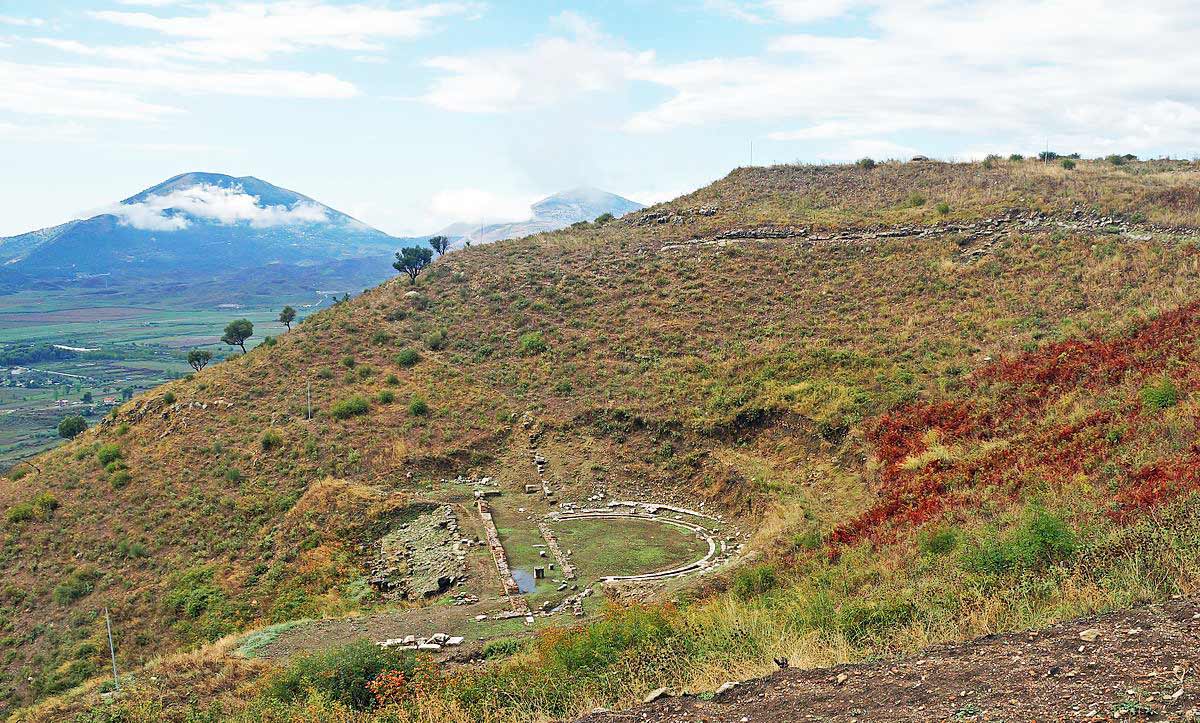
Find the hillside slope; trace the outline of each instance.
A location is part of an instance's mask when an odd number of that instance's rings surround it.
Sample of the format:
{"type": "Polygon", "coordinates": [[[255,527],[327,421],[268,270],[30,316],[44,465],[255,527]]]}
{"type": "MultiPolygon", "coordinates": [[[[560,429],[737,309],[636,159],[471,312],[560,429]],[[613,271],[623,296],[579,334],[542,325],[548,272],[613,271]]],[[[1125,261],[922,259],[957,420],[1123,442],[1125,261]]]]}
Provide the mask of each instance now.
{"type": "MultiPolygon", "coordinates": [[[[523,697],[528,681],[491,680],[512,695],[511,719],[573,714],[597,702],[626,702],[654,686],[761,672],[776,653],[810,665],[1053,620],[1062,616],[1196,589],[1193,518],[1179,511],[1194,483],[1196,354],[1200,168],[1181,161],[1123,165],[1083,163],[1074,171],[1034,164],[744,168],[697,192],[610,223],[477,247],[443,257],[412,286],[399,278],[314,316],[270,345],[139,397],[62,449],[44,455],[0,484],[3,534],[5,689],[9,706],[61,691],[104,670],[101,607],[112,608],[124,667],[248,627],[355,610],[378,602],[365,593],[362,548],[374,525],[447,476],[491,476],[511,490],[529,481],[530,420],[539,428],[553,475],[581,500],[592,491],[706,505],[757,531],[755,553],[773,567],[748,582],[718,578],[686,596],[697,603],[665,611],[664,636],[644,643],[689,653],[639,656],[603,684],[580,672],[573,689],[552,700],[523,697]],[[331,413],[356,396],[360,413],[331,413]]],[[[491,698],[456,701],[470,721],[491,698]]]]}

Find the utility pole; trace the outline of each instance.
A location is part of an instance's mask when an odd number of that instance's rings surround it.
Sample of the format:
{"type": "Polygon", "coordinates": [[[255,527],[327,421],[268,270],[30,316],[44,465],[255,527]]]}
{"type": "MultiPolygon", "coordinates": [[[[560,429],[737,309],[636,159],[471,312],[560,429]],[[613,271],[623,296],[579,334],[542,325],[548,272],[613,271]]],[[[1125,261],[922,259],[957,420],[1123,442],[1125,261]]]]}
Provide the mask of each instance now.
{"type": "Polygon", "coordinates": [[[119,692],[119,681],[116,658],[115,657],[115,649],[113,641],[111,622],[108,608],[105,606],[105,620],[113,672],[115,690],[119,692]]]}

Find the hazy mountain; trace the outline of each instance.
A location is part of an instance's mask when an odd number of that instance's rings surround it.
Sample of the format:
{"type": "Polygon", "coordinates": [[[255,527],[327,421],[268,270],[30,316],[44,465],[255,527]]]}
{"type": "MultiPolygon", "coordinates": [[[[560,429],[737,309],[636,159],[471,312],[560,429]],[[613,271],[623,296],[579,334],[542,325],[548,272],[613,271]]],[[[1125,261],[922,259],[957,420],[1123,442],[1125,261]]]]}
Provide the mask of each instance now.
{"type": "Polygon", "coordinates": [[[583,187],[557,193],[535,203],[531,206],[532,218],[523,221],[479,226],[461,222],[453,224],[438,232],[451,238],[453,247],[460,247],[468,241],[474,244],[483,243],[561,229],[579,221],[591,221],[603,214],[610,213],[616,217],[644,208],[642,204],[596,188],[583,187]]]}
{"type": "Polygon", "coordinates": [[[106,284],[129,287],[166,284],[178,287],[220,280],[235,297],[242,289],[242,278],[255,283],[255,270],[271,268],[270,277],[284,281],[293,276],[315,284],[355,290],[379,282],[393,273],[386,260],[402,242],[345,214],[298,193],[252,177],[237,178],[215,173],[190,173],[179,175],[104,209],[92,217],[0,240],[0,287],[13,291],[35,284],[65,284],[104,276],[106,284]],[[379,258],[378,263],[363,265],[363,258],[379,258]]]}

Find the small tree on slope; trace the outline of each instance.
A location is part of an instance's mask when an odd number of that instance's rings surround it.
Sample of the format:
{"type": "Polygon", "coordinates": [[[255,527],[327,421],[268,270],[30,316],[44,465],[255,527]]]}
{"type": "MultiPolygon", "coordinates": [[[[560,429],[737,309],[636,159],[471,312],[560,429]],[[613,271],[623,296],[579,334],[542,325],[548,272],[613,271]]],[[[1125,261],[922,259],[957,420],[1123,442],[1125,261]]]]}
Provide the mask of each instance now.
{"type": "Polygon", "coordinates": [[[225,328],[221,341],[232,346],[239,346],[244,354],[246,350],[244,345],[245,341],[253,335],[253,325],[251,321],[243,318],[230,322],[225,328]]]}
{"type": "Polygon", "coordinates": [[[411,284],[415,283],[416,276],[432,262],[432,250],[428,248],[416,247],[402,248],[396,255],[396,261],[392,264],[395,269],[408,275],[411,284]]]}

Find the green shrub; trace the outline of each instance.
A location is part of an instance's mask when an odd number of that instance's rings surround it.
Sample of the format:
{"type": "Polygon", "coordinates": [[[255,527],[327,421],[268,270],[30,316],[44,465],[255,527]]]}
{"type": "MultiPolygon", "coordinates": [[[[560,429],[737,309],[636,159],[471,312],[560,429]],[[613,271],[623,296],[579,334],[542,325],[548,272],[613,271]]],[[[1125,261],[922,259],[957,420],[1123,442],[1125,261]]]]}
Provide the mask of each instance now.
{"type": "Polygon", "coordinates": [[[595,218],[594,223],[597,225],[604,225],[614,220],[615,216],[611,213],[606,212],[601,214],[595,218]]]}
{"type": "Polygon", "coordinates": [[[371,340],[373,344],[380,345],[385,344],[391,340],[391,335],[385,331],[380,330],[373,333],[371,340]]]}
{"type": "Polygon", "coordinates": [[[908,197],[905,204],[909,207],[914,208],[923,206],[926,202],[926,197],[918,192],[913,192],[908,197]]]}
{"type": "Polygon", "coordinates": [[[773,565],[767,564],[759,564],[739,570],[734,576],[732,589],[735,595],[743,600],[747,600],[765,593],[775,588],[778,583],[776,571],[773,565]]]}
{"type": "Polygon", "coordinates": [[[398,353],[396,357],[396,361],[401,367],[408,368],[415,366],[421,359],[420,355],[415,349],[405,348],[398,353]]]}
{"type": "Polygon", "coordinates": [[[283,445],[283,438],[280,432],[274,429],[269,429],[264,431],[261,437],[261,446],[264,451],[268,451],[279,448],[283,445]]]}
{"type": "Polygon", "coordinates": [[[1016,162],[1024,160],[1024,156],[1018,153],[1014,153],[1009,156],[1009,160],[1016,162]]]}
{"type": "Polygon", "coordinates": [[[35,511],[31,502],[23,502],[14,505],[7,510],[6,517],[8,523],[13,524],[17,524],[31,520],[35,517],[35,511]]]}
{"type": "Polygon", "coordinates": [[[322,368],[316,372],[316,376],[320,379],[332,379],[334,375],[333,371],[328,368],[322,368]]]}
{"type": "Polygon", "coordinates": [[[505,638],[487,642],[482,649],[482,656],[486,659],[494,659],[508,657],[513,655],[520,651],[522,647],[521,641],[515,638],[505,638]]]}
{"type": "Polygon", "coordinates": [[[410,401],[409,408],[410,414],[414,416],[424,416],[428,414],[429,410],[428,405],[424,399],[420,397],[415,397],[410,401]]]}
{"type": "Polygon", "coordinates": [[[636,606],[615,612],[598,621],[555,638],[552,646],[539,645],[539,653],[547,668],[564,674],[577,675],[601,672],[623,658],[632,650],[647,651],[654,647],[664,647],[678,635],[666,611],[660,608],[636,606]]]}
{"type": "Polygon", "coordinates": [[[385,378],[385,383],[389,385],[394,386],[398,385],[400,382],[399,378],[394,374],[390,374],[385,378]]]}
{"type": "Polygon", "coordinates": [[[51,493],[47,491],[43,491],[36,494],[31,501],[34,512],[40,518],[45,519],[49,517],[53,511],[59,507],[59,503],[56,497],[51,493]]]}
{"type": "Polygon", "coordinates": [[[84,567],[73,572],[53,589],[52,598],[57,604],[65,606],[84,597],[93,591],[95,582],[100,576],[98,572],[89,567],[84,567]]]}
{"type": "Polygon", "coordinates": [[[120,447],[115,444],[110,443],[99,446],[96,452],[97,459],[102,466],[106,466],[109,464],[122,458],[122,453],[120,447]]]}
{"type": "Polygon", "coordinates": [[[173,405],[176,401],[176,397],[173,392],[168,391],[164,394],[162,398],[164,403],[168,405],[173,405]]]}
{"type": "Polygon", "coordinates": [[[868,157],[864,157],[856,162],[857,166],[865,170],[870,170],[875,168],[877,164],[872,158],[868,157]]]}
{"type": "Polygon", "coordinates": [[[167,593],[162,599],[163,606],[176,620],[174,627],[186,639],[196,642],[206,642],[218,639],[236,630],[250,616],[240,614],[237,608],[229,599],[225,592],[215,581],[215,570],[210,566],[197,566],[176,574],[171,579],[167,593]]]}
{"type": "Polygon", "coordinates": [[[87,429],[87,423],[83,416],[76,415],[64,417],[58,424],[57,431],[60,437],[66,439],[72,439],[80,434],[87,429]]]}
{"type": "Polygon", "coordinates": [[[819,548],[823,543],[822,535],[818,529],[814,528],[806,531],[795,534],[792,541],[794,547],[801,550],[811,551],[819,548]]]}
{"type": "Polygon", "coordinates": [[[1167,378],[1156,382],[1148,384],[1140,390],[1140,396],[1145,409],[1153,411],[1159,411],[1173,406],[1179,402],[1179,391],[1171,379],[1167,378]]]}
{"type": "Polygon", "coordinates": [[[936,211],[941,215],[946,215],[950,212],[951,208],[949,204],[945,202],[942,202],[936,205],[936,211]]]}
{"type": "Polygon", "coordinates": [[[968,569],[976,572],[1000,574],[1020,569],[1033,570],[1045,568],[1052,563],[1074,557],[1078,550],[1077,536],[1062,518],[1035,504],[1030,506],[1020,524],[1008,536],[1000,537],[995,535],[983,537],[975,546],[964,553],[963,562],[968,569]]]}
{"type": "Polygon", "coordinates": [[[1073,170],[1076,166],[1076,162],[1069,158],[1065,158],[1061,160],[1061,167],[1067,170],[1073,170]]]}
{"type": "Polygon", "coordinates": [[[336,403],[331,409],[331,415],[337,419],[344,420],[353,416],[366,414],[369,410],[369,404],[366,398],[360,395],[356,395],[336,403]]]}
{"type": "Polygon", "coordinates": [[[521,354],[526,356],[538,354],[547,350],[547,345],[541,333],[537,331],[522,334],[518,341],[518,349],[521,354]]]}
{"type": "Polygon", "coordinates": [[[918,537],[918,548],[922,553],[934,555],[941,555],[952,551],[958,546],[959,538],[958,532],[952,528],[940,528],[923,532],[918,537]]]}
{"type": "Polygon", "coordinates": [[[344,357],[341,361],[342,365],[347,368],[353,368],[356,364],[356,359],[352,356],[349,355],[344,357]]]}
{"type": "Polygon", "coordinates": [[[318,692],[334,700],[358,710],[367,710],[375,707],[375,699],[367,685],[382,673],[395,670],[403,671],[408,677],[413,674],[414,658],[398,651],[386,650],[367,640],[361,640],[347,645],[303,656],[293,661],[290,666],[273,677],[267,687],[267,696],[285,702],[304,698],[310,690],[318,692]]]}
{"type": "Polygon", "coordinates": [[[393,403],[395,399],[395,393],[391,390],[381,390],[377,396],[377,401],[382,404],[389,404],[393,403]]]}
{"type": "Polygon", "coordinates": [[[424,341],[427,347],[431,350],[439,350],[445,347],[447,340],[447,332],[443,329],[425,334],[424,341]]]}
{"type": "Polygon", "coordinates": [[[113,489],[120,489],[128,485],[132,478],[128,470],[124,469],[120,469],[110,475],[109,480],[110,484],[113,489]]]}
{"type": "Polygon", "coordinates": [[[1002,160],[1000,155],[995,154],[988,154],[982,162],[982,166],[986,169],[993,169],[1002,160]]]}

